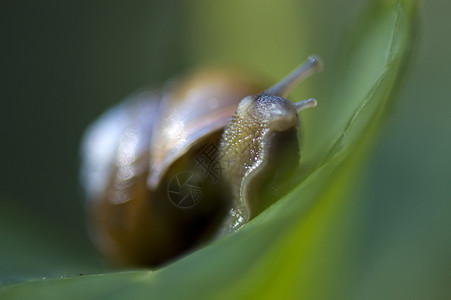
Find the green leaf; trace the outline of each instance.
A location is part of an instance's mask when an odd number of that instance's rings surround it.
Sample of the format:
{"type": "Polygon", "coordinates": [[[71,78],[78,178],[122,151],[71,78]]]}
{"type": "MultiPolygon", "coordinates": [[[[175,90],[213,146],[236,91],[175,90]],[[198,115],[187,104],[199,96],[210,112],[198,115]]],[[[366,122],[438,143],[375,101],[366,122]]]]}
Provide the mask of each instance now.
{"type": "Polygon", "coordinates": [[[397,88],[412,46],[413,26],[416,17],[417,3],[413,1],[385,1],[373,1],[331,63],[327,61],[320,88],[310,89],[319,100],[319,108],[304,113],[303,161],[304,167],[297,177],[300,181],[292,191],[258,216],[236,233],[214,242],[156,271],[140,270],[67,278],[30,281],[2,287],[0,291],[0,299],[38,299],[61,298],[85,299],[198,298],[260,298],[345,299],[352,290],[352,281],[355,275],[357,248],[360,232],[358,225],[362,214],[363,199],[349,196],[355,185],[357,175],[387,111],[395,99],[393,95],[397,88]]]}

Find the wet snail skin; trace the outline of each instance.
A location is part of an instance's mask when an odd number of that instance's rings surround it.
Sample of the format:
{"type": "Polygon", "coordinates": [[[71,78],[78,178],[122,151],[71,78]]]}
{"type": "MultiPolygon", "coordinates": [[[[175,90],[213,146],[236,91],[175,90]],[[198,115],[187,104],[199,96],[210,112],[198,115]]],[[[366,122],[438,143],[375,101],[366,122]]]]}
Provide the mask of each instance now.
{"type": "Polygon", "coordinates": [[[309,57],[306,62],[273,87],[265,90],[252,80],[240,74],[220,69],[204,69],[171,84],[160,90],[147,90],[141,91],[105,113],[89,127],[85,134],[82,145],[82,166],[80,175],[86,198],[88,226],[92,239],[100,251],[115,262],[132,265],[157,266],[209,240],[238,230],[259,212],[259,193],[263,185],[273,182],[274,174],[282,173],[283,167],[297,166],[300,157],[298,135],[299,120],[298,112],[306,108],[316,106],[316,99],[310,99],[294,103],[285,99],[290,91],[307,76],[321,68],[321,61],[316,57],[309,57]]]}

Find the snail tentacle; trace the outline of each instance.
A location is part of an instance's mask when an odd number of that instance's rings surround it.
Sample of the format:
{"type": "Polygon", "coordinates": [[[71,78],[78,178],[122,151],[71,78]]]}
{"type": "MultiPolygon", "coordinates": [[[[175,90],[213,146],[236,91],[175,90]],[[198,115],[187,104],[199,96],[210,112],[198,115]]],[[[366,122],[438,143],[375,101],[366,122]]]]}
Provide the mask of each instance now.
{"type": "Polygon", "coordinates": [[[279,96],[285,99],[291,91],[296,86],[307,77],[315,72],[319,71],[323,68],[323,64],[320,58],[316,56],[310,56],[306,62],[297,68],[279,82],[272,87],[268,89],[264,92],[265,94],[279,96]]]}

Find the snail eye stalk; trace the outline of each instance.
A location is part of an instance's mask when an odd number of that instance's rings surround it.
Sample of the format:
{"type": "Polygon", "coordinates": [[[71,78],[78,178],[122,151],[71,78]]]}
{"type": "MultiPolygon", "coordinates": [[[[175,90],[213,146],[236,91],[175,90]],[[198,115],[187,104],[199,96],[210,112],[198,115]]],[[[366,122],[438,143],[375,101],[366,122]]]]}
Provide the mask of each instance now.
{"type": "Polygon", "coordinates": [[[264,94],[272,95],[281,97],[286,98],[293,88],[297,86],[299,83],[312,74],[319,71],[323,69],[323,64],[320,58],[316,56],[310,56],[306,62],[297,68],[292,72],[272,87],[266,90],[264,94]]]}

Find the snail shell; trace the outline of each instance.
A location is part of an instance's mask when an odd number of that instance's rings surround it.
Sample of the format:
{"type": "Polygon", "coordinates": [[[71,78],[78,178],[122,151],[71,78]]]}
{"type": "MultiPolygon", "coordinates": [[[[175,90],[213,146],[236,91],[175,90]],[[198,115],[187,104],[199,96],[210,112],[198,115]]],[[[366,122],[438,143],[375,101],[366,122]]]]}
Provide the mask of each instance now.
{"type": "Polygon", "coordinates": [[[203,70],[170,84],[161,90],[143,90],[105,113],[87,130],[82,145],[81,183],[85,191],[90,233],[94,242],[101,252],[115,261],[126,264],[156,266],[175,257],[213,237],[237,230],[258,213],[258,195],[261,185],[271,182],[280,165],[295,165],[299,158],[299,146],[297,138],[298,119],[297,111],[316,105],[316,100],[310,99],[294,104],[284,99],[292,88],[303,78],[320,67],[320,61],[312,56],[308,61],[275,86],[261,93],[263,89],[253,81],[236,73],[217,70],[203,70]]]}

